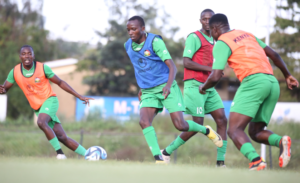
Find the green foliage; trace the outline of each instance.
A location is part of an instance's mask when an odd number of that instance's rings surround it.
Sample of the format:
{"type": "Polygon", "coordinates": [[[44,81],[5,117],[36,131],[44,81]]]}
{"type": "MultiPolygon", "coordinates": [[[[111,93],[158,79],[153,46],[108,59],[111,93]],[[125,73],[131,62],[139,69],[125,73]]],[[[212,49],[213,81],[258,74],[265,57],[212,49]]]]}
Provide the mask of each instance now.
{"type": "MultiPolygon", "coordinates": [[[[300,12],[299,13],[300,1],[298,0],[285,0],[279,2],[283,3],[282,2],[286,5],[281,5],[281,4],[277,6],[277,15],[275,19],[276,21],[275,27],[275,31],[270,35],[270,46],[276,50],[280,55],[285,62],[289,70],[294,77],[299,81],[300,79],[300,69],[299,56],[295,58],[295,53],[300,53],[300,49],[299,45],[300,39],[300,22],[299,18],[300,12]],[[291,28],[295,30],[294,33],[287,33],[286,28],[291,28]]],[[[285,83],[285,80],[279,69],[274,69],[274,74],[278,79],[281,83],[280,86],[281,90],[280,101],[300,101],[300,89],[298,88],[291,91],[288,89],[285,83]]]]}
{"type": "MultiPolygon", "coordinates": [[[[94,75],[85,77],[83,83],[90,86],[89,95],[109,95],[128,96],[136,95],[138,91],[138,87],[136,81],[132,64],[124,48],[124,44],[129,38],[126,28],[127,21],[130,17],[128,15],[133,12],[138,15],[144,18],[146,26],[146,30],[153,33],[158,34],[162,36],[173,59],[175,61],[182,57],[183,44],[184,46],[183,40],[175,41],[173,39],[174,34],[178,31],[178,27],[168,27],[169,15],[165,13],[161,7],[157,9],[157,5],[155,2],[149,5],[148,3],[141,4],[136,0],[125,1],[119,0],[114,0],[112,1],[106,1],[107,5],[110,10],[109,28],[104,33],[98,32],[99,36],[107,40],[107,44],[103,45],[99,43],[96,49],[89,52],[83,60],[79,62],[78,66],[79,70],[85,69],[95,71],[94,75]],[[162,25],[158,27],[157,23],[158,19],[162,21],[162,25]],[[163,12],[161,18],[158,17],[159,12],[163,12]]],[[[181,82],[181,77],[177,77],[181,82]]]]}

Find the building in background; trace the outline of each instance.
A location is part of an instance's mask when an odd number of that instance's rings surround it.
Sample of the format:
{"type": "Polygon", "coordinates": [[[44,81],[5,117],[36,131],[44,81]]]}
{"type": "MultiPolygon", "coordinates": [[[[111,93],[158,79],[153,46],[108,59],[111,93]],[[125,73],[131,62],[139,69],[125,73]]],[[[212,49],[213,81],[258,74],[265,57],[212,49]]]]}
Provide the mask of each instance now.
{"type": "MultiPolygon", "coordinates": [[[[75,90],[81,95],[85,95],[88,90],[89,89],[87,85],[82,84],[83,77],[87,75],[88,75],[87,71],[77,71],[77,65],[78,60],[73,58],[65,58],[67,59],[56,60],[52,61],[44,62],[44,64],[48,65],[57,76],[61,79],[65,81],[75,90]]],[[[75,119],[76,98],[72,95],[63,90],[58,86],[55,84],[51,84],[53,90],[57,95],[59,102],[59,108],[57,114],[60,119],[66,121],[74,121],[75,119]]]]}

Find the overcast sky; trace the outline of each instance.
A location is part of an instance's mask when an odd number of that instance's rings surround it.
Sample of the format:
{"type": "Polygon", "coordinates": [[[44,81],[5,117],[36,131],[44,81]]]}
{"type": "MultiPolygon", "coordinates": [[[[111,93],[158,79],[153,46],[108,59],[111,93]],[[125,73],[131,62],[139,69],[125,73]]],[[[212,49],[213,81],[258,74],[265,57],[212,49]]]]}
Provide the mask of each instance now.
{"type": "MultiPolygon", "coordinates": [[[[276,0],[207,0],[208,1],[201,0],[159,0],[159,5],[164,6],[167,13],[171,15],[172,23],[180,27],[180,31],[176,34],[175,39],[186,37],[189,33],[201,28],[199,21],[200,12],[208,7],[216,12],[214,13],[223,13],[227,15],[230,25],[232,29],[239,29],[251,32],[260,38],[266,37],[267,32],[268,18],[267,13],[270,6],[270,23],[271,30],[272,32],[274,23],[276,0]],[[271,3],[268,7],[268,1],[271,3]]],[[[44,0],[43,15],[46,17],[45,28],[51,32],[51,37],[55,39],[59,37],[70,41],[82,41],[94,44],[99,41],[99,37],[94,32],[95,30],[104,31],[108,26],[107,20],[109,13],[107,8],[103,0],[44,0]]],[[[150,2],[150,0],[140,0],[140,2],[145,3],[150,2]]]]}

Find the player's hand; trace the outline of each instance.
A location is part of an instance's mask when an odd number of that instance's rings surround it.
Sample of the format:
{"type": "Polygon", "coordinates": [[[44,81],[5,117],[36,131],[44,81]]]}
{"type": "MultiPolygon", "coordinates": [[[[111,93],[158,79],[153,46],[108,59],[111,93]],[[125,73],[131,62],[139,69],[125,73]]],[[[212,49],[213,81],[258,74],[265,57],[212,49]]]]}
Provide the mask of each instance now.
{"type": "Polygon", "coordinates": [[[203,84],[199,86],[199,92],[202,94],[206,94],[206,92],[207,91],[203,90],[203,86],[205,86],[203,84]]]}
{"type": "Polygon", "coordinates": [[[299,87],[299,82],[296,80],[298,79],[296,79],[291,75],[287,77],[286,80],[287,85],[290,90],[293,90],[291,89],[295,88],[299,87]]]}
{"type": "Polygon", "coordinates": [[[83,104],[88,104],[89,107],[89,100],[95,100],[93,98],[83,97],[85,96],[81,96],[78,98],[82,101],[84,101],[83,104]]]}
{"type": "Polygon", "coordinates": [[[166,99],[170,93],[170,87],[166,86],[162,89],[163,93],[162,95],[164,96],[164,99],[166,99]]]}
{"type": "Polygon", "coordinates": [[[4,85],[0,85],[0,94],[5,94],[6,92],[5,87],[4,89],[4,85]]]}
{"type": "Polygon", "coordinates": [[[139,101],[141,101],[141,97],[142,95],[141,88],[138,93],[138,97],[139,101]]]}

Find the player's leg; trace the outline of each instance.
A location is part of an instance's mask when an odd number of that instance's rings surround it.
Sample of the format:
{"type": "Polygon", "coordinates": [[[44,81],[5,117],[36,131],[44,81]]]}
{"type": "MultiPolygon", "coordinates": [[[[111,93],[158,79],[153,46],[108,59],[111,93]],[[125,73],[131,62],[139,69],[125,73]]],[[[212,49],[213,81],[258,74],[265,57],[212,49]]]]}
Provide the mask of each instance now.
{"type": "Polygon", "coordinates": [[[223,142],[223,146],[221,147],[217,147],[217,166],[224,166],[225,164],[225,156],[227,148],[227,119],[225,115],[224,108],[220,108],[216,110],[211,112],[210,114],[211,114],[216,123],[217,128],[217,132],[222,138],[223,142]]]}
{"type": "Polygon", "coordinates": [[[274,82],[272,83],[272,87],[271,92],[267,98],[265,99],[255,117],[249,125],[249,129],[248,127],[250,137],[255,141],[259,143],[263,143],[269,145],[278,147],[280,149],[279,164],[280,167],[286,167],[291,157],[291,138],[288,136],[282,136],[275,134],[271,131],[269,130],[265,130],[265,128],[268,124],[275,107],[280,94],[280,90],[279,85],[276,79],[273,76],[274,82]]]}
{"type": "Polygon", "coordinates": [[[235,145],[240,151],[243,155],[251,161],[250,166],[250,170],[260,170],[266,168],[266,163],[262,161],[261,157],[257,153],[251,143],[250,140],[244,131],[248,123],[253,119],[254,119],[258,112],[265,99],[271,94],[272,84],[268,78],[266,74],[257,74],[250,76],[246,77],[242,82],[236,94],[231,107],[230,112],[228,134],[233,141],[235,145]]]}
{"type": "Polygon", "coordinates": [[[139,123],[143,131],[144,136],[153,156],[157,163],[164,160],[162,158],[159,146],[157,139],[156,133],[154,127],[152,126],[152,122],[156,114],[158,109],[149,107],[144,107],[140,109],[140,121],[139,123]]]}
{"type": "Polygon", "coordinates": [[[56,113],[58,108],[58,101],[56,97],[50,97],[45,101],[38,111],[35,111],[35,113],[38,117],[37,122],[38,127],[44,132],[47,138],[52,146],[55,150],[57,153],[59,157],[60,154],[64,154],[62,150],[58,140],[54,132],[49,124],[50,120],[51,122],[54,114],[54,117],[56,113]]]}
{"type": "Polygon", "coordinates": [[[86,149],[77,142],[71,138],[67,136],[67,135],[64,130],[61,124],[59,123],[55,123],[53,129],[59,141],[65,145],[67,147],[76,153],[83,156],[85,155],[86,149]]]}
{"type": "MultiPolygon", "coordinates": [[[[168,98],[162,101],[162,102],[166,108],[167,108],[170,113],[171,118],[174,125],[176,129],[180,131],[191,132],[199,132],[204,134],[214,142],[216,146],[222,147],[222,142],[221,138],[216,132],[212,130],[212,128],[208,126],[206,127],[199,124],[191,120],[187,120],[187,121],[184,120],[182,111],[185,111],[184,103],[182,95],[180,89],[177,84],[171,87],[171,92],[168,97],[168,98]]],[[[203,109],[202,113],[205,113],[203,109]]]]}
{"type": "Polygon", "coordinates": [[[213,88],[212,90],[208,92],[208,95],[205,104],[204,109],[205,107],[205,113],[210,113],[216,123],[217,128],[217,132],[222,138],[223,142],[223,146],[217,148],[217,166],[221,167],[225,167],[225,157],[227,146],[227,119],[225,115],[224,106],[222,100],[217,91],[213,88]]]}
{"type": "MultiPolygon", "coordinates": [[[[183,132],[170,144],[165,149],[161,150],[164,161],[166,161],[168,164],[170,161],[170,157],[173,152],[181,146],[185,144],[186,140],[187,141],[196,134],[198,133],[196,132],[183,132]]],[[[193,121],[201,125],[203,125],[203,122],[204,118],[202,117],[193,117],[193,121]]]]}

